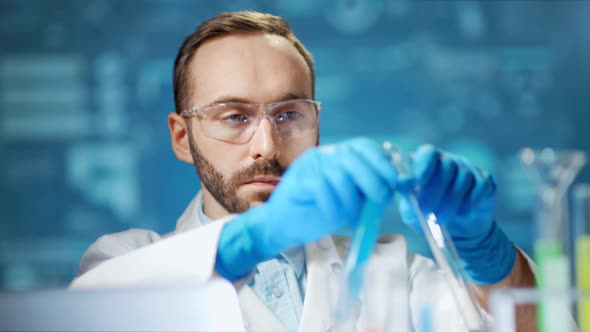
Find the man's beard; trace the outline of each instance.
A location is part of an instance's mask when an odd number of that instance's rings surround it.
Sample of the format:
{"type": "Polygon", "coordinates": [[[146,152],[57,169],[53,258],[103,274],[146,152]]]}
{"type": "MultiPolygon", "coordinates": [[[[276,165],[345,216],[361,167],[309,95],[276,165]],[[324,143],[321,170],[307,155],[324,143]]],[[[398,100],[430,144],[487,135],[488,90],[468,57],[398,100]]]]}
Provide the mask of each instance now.
{"type": "Polygon", "coordinates": [[[211,194],[216,201],[228,212],[232,214],[243,212],[250,208],[251,201],[262,202],[267,201],[271,193],[267,191],[257,192],[247,200],[240,199],[237,195],[238,190],[242,184],[259,176],[272,176],[281,177],[285,170],[276,160],[269,161],[261,159],[246,167],[235,172],[227,181],[222,174],[216,170],[213,166],[203,155],[196,145],[190,133],[189,134],[189,142],[192,156],[195,168],[204,186],[211,194]]]}

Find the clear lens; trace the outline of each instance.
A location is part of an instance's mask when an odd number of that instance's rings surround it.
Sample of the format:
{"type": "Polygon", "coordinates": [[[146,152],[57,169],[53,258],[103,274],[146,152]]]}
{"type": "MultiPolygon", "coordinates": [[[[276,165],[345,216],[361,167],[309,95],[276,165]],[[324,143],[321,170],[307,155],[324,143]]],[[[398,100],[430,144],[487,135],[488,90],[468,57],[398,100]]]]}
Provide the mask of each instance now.
{"type": "Polygon", "coordinates": [[[241,143],[247,141],[251,135],[253,126],[257,121],[257,106],[240,103],[227,103],[212,106],[205,111],[200,118],[200,125],[203,132],[206,136],[219,140],[237,143],[241,143]]]}
{"type": "Polygon", "coordinates": [[[314,129],[317,125],[319,110],[315,102],[308,100],[292,100],[268,105],[268,112],[263,112],[259,105],[242,103],[227,103],[214,105],[206,109],[199,117],[199,121],[201,129],[204,135],[208,137],[232,143],[242,144],[248,141],[253,136],[255,126],[260,122],[262,118],[267,117],[272,121],[278,133],[282,137],[294,137],[303,135],[314,129]]]}
{"type": "Polygon", "coordinates": [[[294,137],[302,135],[313,129],[317,125],[318,112],[316,104],[314,102],[305,100],[296,100],[279,104],[272,110],[271,115],[277,129],[282,137],[294,137]]]}

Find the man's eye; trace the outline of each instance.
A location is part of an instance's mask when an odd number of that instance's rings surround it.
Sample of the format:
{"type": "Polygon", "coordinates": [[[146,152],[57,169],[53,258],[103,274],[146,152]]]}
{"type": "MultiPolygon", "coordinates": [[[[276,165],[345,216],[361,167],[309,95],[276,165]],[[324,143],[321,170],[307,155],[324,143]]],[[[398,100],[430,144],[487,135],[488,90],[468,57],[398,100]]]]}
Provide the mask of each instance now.
{"type": "Polygon", "coordinates": [[[244,123],[248,121],[248,116],[243,114],[230,114],[232,115],[225,116],[221,118],[222,121],[231,124],[235,124],[244,123]]]}
{"type": "Polygon", "coordinates": [[[302,117],[303,116],[300,112],[296,111],[287,111],[276,115],[275,117],[276,121],[291,121],[296,120],[302,117]]]}

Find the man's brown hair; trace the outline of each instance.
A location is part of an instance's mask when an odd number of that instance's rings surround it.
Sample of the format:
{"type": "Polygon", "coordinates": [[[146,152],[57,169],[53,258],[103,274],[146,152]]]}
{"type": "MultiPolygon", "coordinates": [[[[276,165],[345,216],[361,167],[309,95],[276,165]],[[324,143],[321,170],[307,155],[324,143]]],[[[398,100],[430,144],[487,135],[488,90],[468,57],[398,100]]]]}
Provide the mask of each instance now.
{"type": "Polygon", "coordinates": [[[312,86],[312,94],[315,90],[315,73],[312,56],[309,52],[294,34],[288,25],[282,18],[273,15],[250,11],[243,11],[239,12],[225,12],[220,14],[215,17],[204,22],[191,34],[186,37],[179,51],[175,61],[173,82],[174,84],[174,95],[177,114],[192,106],[187,105],[191,95],[191,85],[188,78],[190,71],[190,63],[193,56],[201,45],[211,39],[231,35],[249,33],[263,33],[281,36],[287,39],[297,50],[302,55],[310,70],[312,86]]]}

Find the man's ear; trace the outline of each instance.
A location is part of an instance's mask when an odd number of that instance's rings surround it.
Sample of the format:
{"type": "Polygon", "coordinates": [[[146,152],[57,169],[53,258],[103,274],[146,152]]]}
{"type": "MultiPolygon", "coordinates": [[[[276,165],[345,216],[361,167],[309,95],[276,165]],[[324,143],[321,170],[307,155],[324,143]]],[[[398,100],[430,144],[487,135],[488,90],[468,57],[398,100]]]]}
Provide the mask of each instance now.
{"type": "Polygon", "coordinates": [[[193,160],[190,148],[189,141],[189,132],[187,126],[188,125],[184,118],[174,112],[173,112],[168,115],[168,124],[170,133],[172,148],[177,158],[182,161],[193,164],[193,160]]]}

